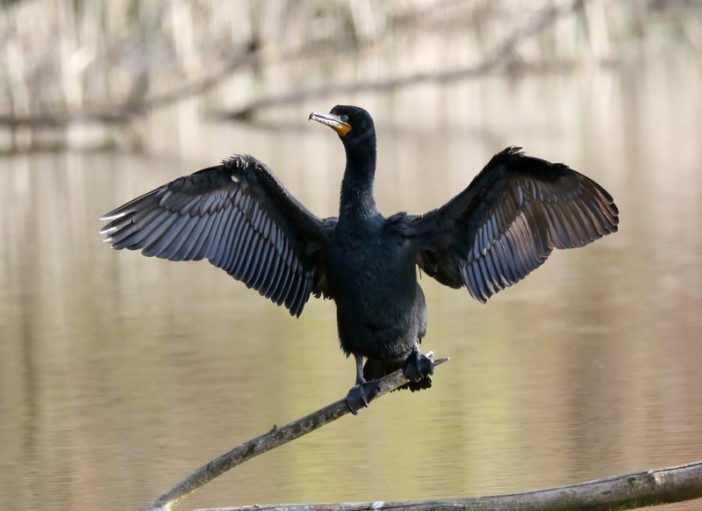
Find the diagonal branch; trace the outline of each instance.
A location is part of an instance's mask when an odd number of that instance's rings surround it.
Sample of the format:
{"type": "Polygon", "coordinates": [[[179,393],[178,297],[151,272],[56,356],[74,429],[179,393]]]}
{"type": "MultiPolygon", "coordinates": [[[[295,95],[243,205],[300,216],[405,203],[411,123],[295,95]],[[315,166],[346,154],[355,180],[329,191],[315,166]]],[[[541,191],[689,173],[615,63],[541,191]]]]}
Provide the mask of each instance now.
{"type": "MultiPolygon", "coordinates": [[[[219,456],[201,467],[150,504],[142,511],[168,511],[178,502],[216,477],[250,459],[298,438],[319,428],[351,412],[343,398],[321,409],[281,427],[274,426],[270,431],[244,443],[219,456]]],[[[379,380],[380,390],[375,399],[395,390],[408,381],[400,369],[379,380]]],[[[434,361],[437,366],[448,361],[448,357],[434,361]]]]}
{"type": "MultiPolygon", "coordinates": [[[[476,511],[563,511],[575,509],[589,511],[625,510],[702,498],[702,460],[690,464],[623,474],[567,486],[513,494],[472,498],[395,502],[329,503],[323,504],[283,504],[201,509],[196,511],[383,511],[387,510],[410,511],[461,511],[470,509],[476,511]]],[[[154,501],[142,511],[170,511],[175,504],[216,477],[250,459],[311,432],[349,413],[345,400],[340,400],[282,427],[274,426],[270,431],[244,443],[204,465],[154,501]]],[[[407,382],[401,371],[397,371],[379,380],[379,397],[392,391],[407,382]]],[[[436,360],[437,366],[449,359],[436,360]]]]}

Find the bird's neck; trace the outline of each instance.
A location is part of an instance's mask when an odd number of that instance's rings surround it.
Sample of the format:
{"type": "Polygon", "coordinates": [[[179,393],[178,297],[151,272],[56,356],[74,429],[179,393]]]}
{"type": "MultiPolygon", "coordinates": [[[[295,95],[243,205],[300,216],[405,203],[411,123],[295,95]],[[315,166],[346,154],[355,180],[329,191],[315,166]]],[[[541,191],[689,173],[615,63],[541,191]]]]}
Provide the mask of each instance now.
{"type": "Polygon", "coordinates": [[[375,144],[369,147],[365,147],[363,151],[346,150],[347,163],[341,187],[340,206],[340,220],[366,219],[378,214],[373,193],[373,187],[376,163],[376,153],[375,144]]]}

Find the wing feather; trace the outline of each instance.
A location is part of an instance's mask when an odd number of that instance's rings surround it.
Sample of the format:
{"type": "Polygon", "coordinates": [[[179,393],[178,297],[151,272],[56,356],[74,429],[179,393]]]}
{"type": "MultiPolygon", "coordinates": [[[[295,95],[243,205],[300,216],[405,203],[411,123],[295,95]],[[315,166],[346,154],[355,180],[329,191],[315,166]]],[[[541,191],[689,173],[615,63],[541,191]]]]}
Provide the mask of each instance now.
{"type": "Polygon", "coordinates": [[[414,245],[417,263],[424,272],[451,287],[465,286],[473,297],[484,302],[492,295],[517,282],[544,263],[554,248],[564,249],[583,246],[618,230],[618,210],[610,194],[594,181],[562,164],[556,164],[524,155],[519,148],[508,148],[495,156],[463,192],[438,209],[421,216],[407,216],[405,235],[414,245]]]}
{"type": "Polygon", "coordinates": [[[115,249],[141,250],[143,254],[176,261],[205,259],[278,304],[284,304],[294,316],[300,314],[311,293],[329,294],[316,283],[325,282],[323,274],[324,241],[335,224],[337,219],[319,219],[307,210],[286,191],[264,164],[250,156],[235,156],[218,165],[175,180],[122,205],[102,218],[108,222],[101,231],[115,249]]]}

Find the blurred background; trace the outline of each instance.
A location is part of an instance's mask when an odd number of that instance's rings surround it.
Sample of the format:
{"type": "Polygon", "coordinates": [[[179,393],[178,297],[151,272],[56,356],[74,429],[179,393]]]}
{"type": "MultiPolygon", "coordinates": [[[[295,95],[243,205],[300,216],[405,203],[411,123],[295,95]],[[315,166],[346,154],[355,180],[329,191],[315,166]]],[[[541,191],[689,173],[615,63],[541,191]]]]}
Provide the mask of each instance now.
{"type": "MultiPolygon", "coordinates": [[[[530,0],[261,1],[7,0],[0,3],[0,500],[0,509],[139,509],[198,466],[239,443],[343,397],[353,382],[353,363],[339,351],[333,303],[311,300],[298,320],[205,262],[178,264],[115,251],[101,242],[99,216],[136,195],[237,153],[250,153],[269,164],[289,190],[319,216],[335,216],[345,156],[336,135],[306,118],[339,103],[364,105],[375,117],[379,140],[378,203],[383,213],[420,213],[438,207],[465,187],[492,155],[510,144],[523,146],[528,153],[567,164],[597,180],[614,195],[621,212],[620,232],[583,249],[554,253],[541,269],[483,305],[426,277],[422,281],[429,307],[429,331],[422,346],[452,360],[438,370],[431,391],[392,394],[363,411],[243,465],[200,490],[182,508],[262,503],[400,500],[482,495],[531,490],[702,459],[702,172],[702,2],[693,0],[572,1],[530,0]]],[[[665,506],[667,510],[697,509],[698,503],[665,506]]]]}

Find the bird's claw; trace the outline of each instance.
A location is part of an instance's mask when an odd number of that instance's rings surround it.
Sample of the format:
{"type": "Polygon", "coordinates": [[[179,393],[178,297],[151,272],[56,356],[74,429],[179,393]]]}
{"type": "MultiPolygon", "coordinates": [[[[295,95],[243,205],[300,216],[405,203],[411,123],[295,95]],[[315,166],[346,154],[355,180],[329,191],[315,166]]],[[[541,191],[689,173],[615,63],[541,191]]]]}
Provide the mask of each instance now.
{"type": "Polygon", "coordinates": [[[433,374],[435,365],[431,352],[428,357],[417,350],[414,350],[405,361],[403,367],[403,373],[406,378],[412,382],[419,382],[420,380],[427,379],[430,381],[429,376],[433,374]]]}
{"type": "Polygon", "coordinates": [[[380,384],[376,381],[371,381],[354,385],[349,391],[345,400],[348,407],[353,414],[357,415],[359,410],[368,406],[371,401],[376,397],[380,390],[380,384]]]}

